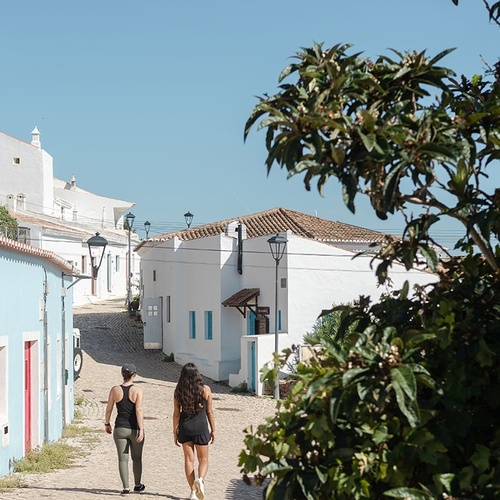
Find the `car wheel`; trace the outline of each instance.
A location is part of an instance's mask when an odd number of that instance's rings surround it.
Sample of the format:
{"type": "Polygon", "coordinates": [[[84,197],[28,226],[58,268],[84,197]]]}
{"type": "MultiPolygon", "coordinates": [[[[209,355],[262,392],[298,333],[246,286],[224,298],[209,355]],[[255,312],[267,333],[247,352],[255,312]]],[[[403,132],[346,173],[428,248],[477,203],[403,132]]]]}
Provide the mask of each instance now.
{"type": "Polygon", "coordinates": [[[80,376],[81,368],[82,370],[83,358],[83,354],[81,348],[74,348],[73,369],[74,367],[74,378],[75,380],[80,376]]]}

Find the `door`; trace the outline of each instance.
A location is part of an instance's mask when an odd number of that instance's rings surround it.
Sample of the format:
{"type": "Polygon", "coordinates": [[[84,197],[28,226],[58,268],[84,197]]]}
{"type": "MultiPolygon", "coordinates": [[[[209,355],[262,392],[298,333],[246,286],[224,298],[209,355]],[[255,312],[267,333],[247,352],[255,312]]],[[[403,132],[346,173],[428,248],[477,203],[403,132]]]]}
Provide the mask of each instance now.
{"type": "Polygon", "coordinates": [[[255,335],[256,333],[256,316],[254,312],[253,311],[249,311],[249,313],[247,317],[247,335],[255,335]]]}
{"type": "Polygon", "coordinates": [[[32,420],[32,391],[31,360],[31,350],[32,342],[25,342],[24,347],[24,378],[25,382],[24,387],[24,448],[25,452],[31,450],[32,434],[31,436],[32,420]]]}
{"type": "Polygon", "coordinates": [[[141,308],[141,312],[144,328],[144,349],[162,349],[163,345],[162,324],[162,297],[159,298],[149,298],[143,299],[143,304],[141,308]]]}

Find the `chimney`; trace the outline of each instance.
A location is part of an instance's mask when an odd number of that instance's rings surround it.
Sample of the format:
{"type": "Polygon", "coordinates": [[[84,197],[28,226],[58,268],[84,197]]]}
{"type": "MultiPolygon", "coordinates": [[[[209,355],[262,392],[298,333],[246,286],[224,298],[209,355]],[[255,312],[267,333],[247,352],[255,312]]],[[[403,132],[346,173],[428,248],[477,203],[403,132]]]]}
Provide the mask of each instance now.
{"type": "Polygon", "coordinates": [[[32,135],[32,139],[31,144],[39,149],[41,149],[40,134],[39,130],[38,129],[36,125],[35,127],[31,133],[32,135]]]}

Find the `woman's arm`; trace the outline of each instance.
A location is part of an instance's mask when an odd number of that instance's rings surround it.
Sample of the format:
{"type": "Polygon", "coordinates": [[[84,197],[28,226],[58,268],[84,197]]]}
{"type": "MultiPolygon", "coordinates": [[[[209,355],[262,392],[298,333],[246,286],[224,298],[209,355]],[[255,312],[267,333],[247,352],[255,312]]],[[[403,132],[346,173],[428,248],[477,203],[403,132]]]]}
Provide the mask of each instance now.
{"type": "Polygon", "coordinates": [[[174,397],[174,402],[173,423],[173,427],[174,441],[175,445],[180,446],[179,442],[178,441],[178,430],[180,418],[180,405],[176,399],[174,397]]]}
{"type": "Polygon", "coordinates": [[[143,400],[143,395],[142,388],[138,387],[137,386],[136,391],[137,391],[135,400],[135,404],[137,421],[139,429],[139,433],[136,439],[137,442],[141,442],[144,438],[144,423],[143,400]]]}
{"type": "Polygon", "coordinates": [[[108,434],[111,434],[112,430],[111,421],[110,421],[115,401],[115,392],[116,386],[112,387],[109,393],[107,404],[105,412],[105,424],[109,424],[110,425],[105,425],[105,429],[108,434]]]}
{"type": "Polygon", "coordinates": [[[211,390],[209,386],[205,385],[204,388],[204,394],[206,401],[206,411],[210,428],[211,443],[215,442],[215,422],[212,401],[212,394],[211,390]]]}

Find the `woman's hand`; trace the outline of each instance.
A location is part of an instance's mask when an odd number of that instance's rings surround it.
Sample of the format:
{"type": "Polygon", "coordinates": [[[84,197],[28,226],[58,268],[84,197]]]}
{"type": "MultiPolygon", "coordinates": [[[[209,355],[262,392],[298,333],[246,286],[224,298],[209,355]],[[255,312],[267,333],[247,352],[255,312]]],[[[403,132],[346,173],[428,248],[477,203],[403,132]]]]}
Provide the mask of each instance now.
{"type": "Polygon", "coordinates": [[[144,440],[144,430],[142,429],[140,429],[138,434],[136,438],[136,442],[140,443],[141,442],[144,440]]]}
{"type": "Polygon", "coordinates": [[[112,434],[112,428],[111,424],[107,425],[106,424],[105,429],[106,433],[111,434],[112,434]]]}
{"type": "Polygon", "coordinates": [[[215,432],[213,431],[211,431],[210,434],[211,439],[210,444],[213,444],[215,440],[215,432]]]}
{"type": "Polygon", "coordinates": [[[174,444],[179,447],[181,446],[179,442],[178,441],[178,436],[177,432],[174,432],[174,444]]]}

